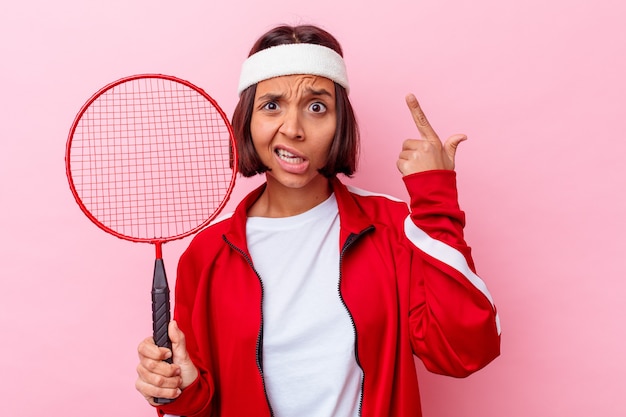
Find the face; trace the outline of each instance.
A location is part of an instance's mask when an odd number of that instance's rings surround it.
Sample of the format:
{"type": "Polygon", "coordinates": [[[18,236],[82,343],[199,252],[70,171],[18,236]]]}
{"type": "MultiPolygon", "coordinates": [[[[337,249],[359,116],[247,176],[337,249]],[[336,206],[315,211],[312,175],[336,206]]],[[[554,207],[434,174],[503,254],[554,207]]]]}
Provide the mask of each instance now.
{"type": "Polygon", "coordinates": [[[254,146],[263,163],[270,169],[267,171],[268,187],[272,181],[288,188],[303,188],[327,183],[327,179],[318,172],[326,163],[336,127],[335,87],[333,81],[326,78],[309,75],[293,75],[277,77],[257,83],[250,128],[254,146]]]}

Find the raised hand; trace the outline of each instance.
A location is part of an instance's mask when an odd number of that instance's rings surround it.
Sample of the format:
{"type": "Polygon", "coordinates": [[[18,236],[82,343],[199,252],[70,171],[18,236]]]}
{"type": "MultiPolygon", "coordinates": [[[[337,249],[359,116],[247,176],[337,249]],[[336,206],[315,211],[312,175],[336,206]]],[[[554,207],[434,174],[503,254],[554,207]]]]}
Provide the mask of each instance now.
{"type": "Polygon", "coordinates": [[[430,170],[453,170],[455,166],[455,155],[459,143],[467,139],[467,136],[463,134],[454,135],[448,138],[443,144],[425,116],[416,98],[413,94],[406,95],[406,102],[421,137],[420,139],[409,139],[405,140],[397,162],[397,167],[403,176],[430,170]]]}
{"type": "Polygon", "coordinates": [[[137,368],[138,377],[136,383],[136,389],[153,405],[157,405],[154,401],[154,397],[165,398],[177,398],[185,388],[195,381],[198,375],[197,369],[191,360],[186,349],[185,336],[173,320],[169,325],[168,331],[172,344],[172,350],[157,346],[151,337],[144,339],[137,348],[140,362],[137,368]],[[164,362],[173,355],[173,364],[164,362]]]}

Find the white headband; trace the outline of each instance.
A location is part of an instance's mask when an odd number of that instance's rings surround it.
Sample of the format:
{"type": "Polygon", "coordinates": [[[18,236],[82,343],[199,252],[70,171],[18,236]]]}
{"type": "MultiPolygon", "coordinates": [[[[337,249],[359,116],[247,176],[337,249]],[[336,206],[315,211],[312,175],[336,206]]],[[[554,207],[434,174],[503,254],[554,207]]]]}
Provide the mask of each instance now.
{"type": "Polygon", "coordinates": [[[300,74],[307,74],[320,76],[330,79],[345,88],[349,93],[349,84],[344,60],[338,53],[331,49],[317,44],[299,43],[274,46],[260,51],[252,55],[243,63],[238,88],[239,96],[247,88],[261,81],[280,76],[300,74]]]}

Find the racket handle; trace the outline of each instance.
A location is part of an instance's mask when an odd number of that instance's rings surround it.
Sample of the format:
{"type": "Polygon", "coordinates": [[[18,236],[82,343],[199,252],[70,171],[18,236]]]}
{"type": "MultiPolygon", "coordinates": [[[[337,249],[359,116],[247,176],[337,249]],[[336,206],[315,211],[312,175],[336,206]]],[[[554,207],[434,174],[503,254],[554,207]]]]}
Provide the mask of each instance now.
{"type": "MultiPolygon", "coordinates": [[[[163,260],[159,258],[155,260],[155,265],[153,278],[152,297],[153,338],[157,346],[165,347],[171,350],[172,346],[168,334],[168,327],[170,320],[170,295],[163,260]]],[[[173,399],[161,398],[153,398],[157,404],[167,404],[173,401],[173,399]]],[[[165,361],[172,364],[171,357],[165,361]]]]}

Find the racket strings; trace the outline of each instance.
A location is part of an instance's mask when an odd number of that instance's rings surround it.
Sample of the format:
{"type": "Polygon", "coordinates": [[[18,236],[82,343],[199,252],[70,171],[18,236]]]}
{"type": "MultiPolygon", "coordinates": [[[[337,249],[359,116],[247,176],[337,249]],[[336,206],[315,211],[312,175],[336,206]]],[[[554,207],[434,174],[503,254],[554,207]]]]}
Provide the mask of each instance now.
{"type": "Polygon", "coordinates": [[[74,133],[71,154],[72,174],[75,188],[87,210],[103,225],[123,235],[143,239],[161,239],[181,235],[202,225],[221,205],[229,190],[232,174],[230,163],[230,134],[226,123],[213,104],[202,95],[188,86],[165,79],[148,78],[125,82],[101,94],[85,111],[74,133]]]}

